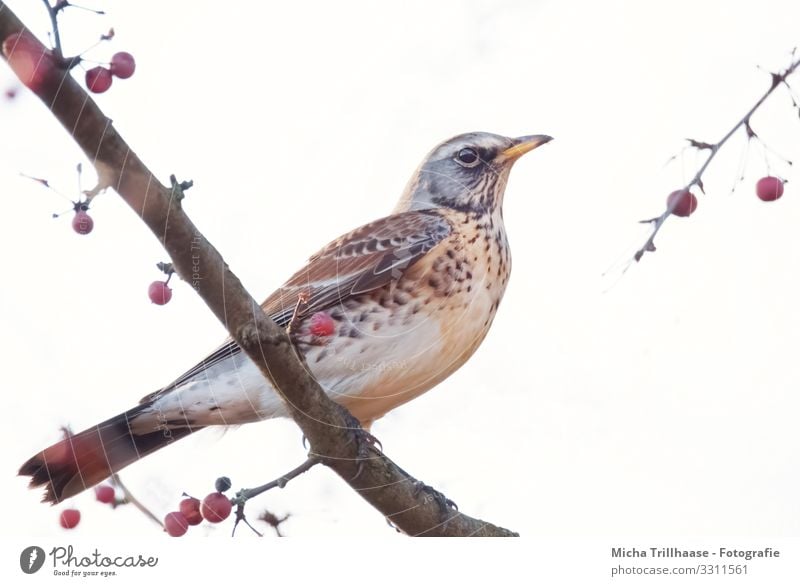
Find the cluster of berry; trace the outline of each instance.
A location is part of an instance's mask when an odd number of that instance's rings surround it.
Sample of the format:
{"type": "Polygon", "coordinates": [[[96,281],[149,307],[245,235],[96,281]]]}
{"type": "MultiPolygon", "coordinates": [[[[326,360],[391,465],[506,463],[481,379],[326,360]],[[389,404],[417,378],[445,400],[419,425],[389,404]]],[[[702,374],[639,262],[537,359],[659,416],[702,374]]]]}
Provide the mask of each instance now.
{"type": "MultiPolygon", "coordinates": [[[[184,535],[188,530],[188,526],[199,525],[204,519],[210,523],[220,523],[230,516],[232,509],[232,502],[223,493],[231,487],[231,481],[226,477],[221,477],[216,480],[215,491],[209,494],[201,501],[196,498],[187,496],[180,501],[178,511],[168,513],[164,518],[163,524],[165,530],[170,536],[177,537],[184,535]]],[[[125,502],[117,499],[115,487],[106,484],[95,486],[95,496],[99,502],[116,506],[125,502]]],[[[66,529],[72,529],[79,524],[81,517],[80,510],[73,508],[66,508],[60,514],[59,521],[61,526],[66,529]]]]}
{"type": "Polygon", "coordinates": [[[108,68],[100,66],[95,67],[86,71],[85,79],[87,88],[94,93],[102,93],[108,90],[112,86],[113,76],[122,79],[126,79],[132,76],[135,70],[135,62],[134,58],[130,53],[124,52],[118,52],[113,55],[108,68]]]}

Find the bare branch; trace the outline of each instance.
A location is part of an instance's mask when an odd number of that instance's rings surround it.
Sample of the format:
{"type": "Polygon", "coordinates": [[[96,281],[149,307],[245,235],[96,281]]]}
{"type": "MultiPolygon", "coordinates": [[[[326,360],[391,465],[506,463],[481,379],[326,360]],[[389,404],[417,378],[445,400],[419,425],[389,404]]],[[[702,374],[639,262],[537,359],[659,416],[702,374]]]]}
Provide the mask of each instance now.
{"type": "Polygon", "coordinates": [[[236,507],[236,516],[233,531],[234,533],[239,522],[243,521],[255,532],[260,536],[262,536],[247,520],[244,511],[245,506],[248,500],[263,493],[275,488],[284,488],[288,482],[309,470],[314,466],[321,463],[320,459],[310,455],[302,464],[289,472],[276,479],[258,487],[240,490],[231,501],[236,507]]]}
{"type": "Polygon", "coordinates": [[[278,478],[263,485],[250,489],[243,489],[238,492],[232,502],[242,508],[248,500],[265,492],[274,488],[284,488],[288,482],[309,470],[314,466],[320,463],[320,459],[310,455],[301,465],[278,478]]]}
{"type": "MultiPolygon", "coordinates": [[[[688,190],[693,186],[697,186],[704,192],[702,177],[706,170],[721,148],[740,128],[744,128],[749,139],[758,137],[751,127],[750,120],[752,116],[779,85],[785,84],[787,79],[800,65],[800,58],[790,64],[784,71],[778,74],[772,72],[770,86],[766,91],[737,123],[717,142],[713,144],[687,139],[692,146],[701,150],[709,150],[708,157],[692,179],[683,189],[688,190]]],[[[653,229],[648,239],[634,255],[633,259],[638,262],[646,252],[655,250],[654,240],[664,223],[670,216],[680,201],[677,197],[660,216],[644,222],[653,222],[653,229]]]]}

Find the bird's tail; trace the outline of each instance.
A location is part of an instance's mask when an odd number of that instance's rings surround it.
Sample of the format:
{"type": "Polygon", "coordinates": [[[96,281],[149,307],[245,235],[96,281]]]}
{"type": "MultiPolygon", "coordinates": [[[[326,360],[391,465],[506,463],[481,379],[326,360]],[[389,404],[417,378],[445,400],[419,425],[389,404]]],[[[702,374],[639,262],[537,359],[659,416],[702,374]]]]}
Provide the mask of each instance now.
{"type": "Polygon", "coordinates": [[[148,408],[148,404],[143,404],[77,434],[65,433],[65,438],[31,457],[20,468],[19,475],[31,477],[30,488],[45,486],[44,502],[57,503],[75,495],[107,478],[135,461],[196,431],[199,427],[180,427],[167,429],[153,418],[153,426],[142,425],[142,420],[149,418],[150,414],[144,413],[148,408]],[[136,425],[132,427],[131,422],[137,418],[136,425]]]}

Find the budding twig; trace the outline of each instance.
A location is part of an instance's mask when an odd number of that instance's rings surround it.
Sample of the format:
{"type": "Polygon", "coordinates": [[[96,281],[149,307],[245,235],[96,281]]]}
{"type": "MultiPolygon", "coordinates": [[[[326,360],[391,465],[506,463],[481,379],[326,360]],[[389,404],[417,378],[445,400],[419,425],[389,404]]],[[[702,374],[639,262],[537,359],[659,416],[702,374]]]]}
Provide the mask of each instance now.
{"type": "MultiPolygon", "coordinates": [[[[717,142],[713,144],[689,139],[690,146],[708,151],[708,157],[691,180],[683,189],[688,190],[694,186],[699,187],[701,191],[705,193],[702,178],[704,173],[721,148],[740,128],[744,128],[749,140],[758,137],[751,127],[750,122],[751,117],[779,85],[786,84],[786,80],[800,65],[800,58],[791,63],[789,67],[779,74],[771,73],[771,85],[767,90],[738,122],[717,142]]],[[[680,202],[680,198],[674,198],[668,205],[666,209],[660,216],[644,221],[653,224],[653,229],[648,239],[634,255],[633,260],[638,262],[646,252],[655,250],[654,240],[656,235],[680,202]]]]}

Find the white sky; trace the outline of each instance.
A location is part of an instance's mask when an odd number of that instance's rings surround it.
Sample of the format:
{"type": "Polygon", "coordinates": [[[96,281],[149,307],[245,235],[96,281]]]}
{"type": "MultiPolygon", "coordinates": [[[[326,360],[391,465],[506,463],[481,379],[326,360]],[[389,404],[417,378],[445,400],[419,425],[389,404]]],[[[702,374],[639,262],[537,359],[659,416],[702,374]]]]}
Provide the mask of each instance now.
{"type": "MultiPolygon", "coordinates": [[[[743,136],[732,141],[710,167],[696,215],[668,221],[652,254],[620,278],[619,268],[647,236],[636,220],[660,214],[666,194],[686,183],[700,162],[691,154],[665,168],[664,161],[681,150],[683,137],[717,141],[769,85],[768,70],[783,67],[799,37],[800,3],[671,2],[667,4],[608,2],[360,2],[246,3],[158,2],[110,3],[108,18],[75,11],[62,27],[68,52],[80,50],[113,24],[118,38],[93,53],[100,61],[120,49],[135,54],[138,72],[96,99],[132,146],[165,182],[170,173],[196,181],[184,206],[255,296],[264,298],[320,246],[346,230],[389,212],[418,160],[437,142],[462,131],[483,130],[509,135],[548,133],[557,140],[518,162],[506,193],[505,213],[514,259],[513,277],[492,331],[472,361],[438,388],[386,417],[372,429],[391,458],[456,501],[464,511],[535,537],[662,536],[797,537],[800,524],[799,360],[800,327],[797,228],[800,206],[798,172],[774,159],[772,170],[789,179],[784,199],[767,205],[755,198],[753,184],[765,171],[764,156],[752,145],[742,186],[730,196],[743,151],[743,136]]],[[[57,438],[61,423],[81,429],[127,408],[192,365],[224,337],[223,329],[186,284],[178,284],[168,307],[151,306],[145,293],[166,253],[113,192],[98,198],[92,210],[96,230],[85,238],[72,233],[68,217],[51,220],[67,203],[17,174],[42,175],[73,197],[78,150],[31,94],[0,104],[0,190],[7,205],[0,243],[4,252],[5,286],[0,290],[6,438],[0,457],[4,501],[16,503],[4,526],[16,535],[58,535],[57,516],[13,474],[24,459],[57,438]]],[[[272,479],[303,460],[299,431],[289,422],[268,422],[221,434],[205,431],[130,468],[122,477],[159,515],[174,509],[183,490],[202,497],[224,473],[240,488],[272,479]]],[[[393,535],[380,516],[329,471],[317,470],[252,504],[293,515],[284,528],[290,535],[393,535]]],[[[83,511],[82,534],[161,539],[151,524],[133,510],[107,511],[88,492],[72,503],[83,511]]],[[[772,149],[800,160],[800,118],[781,88],[752,121],[772,149]]],[[[38,2],[9,1],[18,14],[44,35],[47,20],[38,2]]],[[[0,86],[11,82],[11,72],[2,66],[0,86]]]]}

